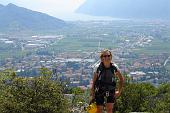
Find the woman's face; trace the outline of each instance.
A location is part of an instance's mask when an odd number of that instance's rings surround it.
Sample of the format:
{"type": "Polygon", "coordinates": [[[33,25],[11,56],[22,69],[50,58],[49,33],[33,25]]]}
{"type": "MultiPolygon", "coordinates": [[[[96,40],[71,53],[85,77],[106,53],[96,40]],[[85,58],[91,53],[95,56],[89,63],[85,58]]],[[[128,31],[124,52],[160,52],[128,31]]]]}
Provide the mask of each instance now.
{"type": "Polygon", "coordinates": [[[108,51],[104,53],[102,57],[102,62],[106,63],[110,63],[112,59],[111,56],[110,51],[109,53],[108,51]]]}

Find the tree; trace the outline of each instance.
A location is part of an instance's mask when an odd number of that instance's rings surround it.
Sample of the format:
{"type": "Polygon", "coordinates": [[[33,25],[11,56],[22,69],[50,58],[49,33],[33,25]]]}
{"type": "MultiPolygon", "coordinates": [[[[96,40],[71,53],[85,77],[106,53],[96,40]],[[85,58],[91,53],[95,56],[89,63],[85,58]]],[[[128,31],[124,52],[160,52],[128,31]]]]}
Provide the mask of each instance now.
{"type": "Polygon", "coordinates": [[[158,93],[156,97],[156,105],[154,111],[154,112],[165,113],[169,113],[170,111],[170,83],[166,83],[168,84],[162,84],[158,89],[158,93]]]}
{"type": "Polygon", "coordinates": [[[17,77],[13,78],[7,85],[7,83],[2,83],[1,81],[1,85],[3,84],[4,88],[3,87],[3,92],[1,89],[0,106],[0,112],[3,113],[67,113],[68,111],[68,107],[67,100],[64,98],[63,89],[59,83],[55,81],[52,80],[50,76],[50,71],[49,71],[45,70],[47,71],[42,72],[44,76],[34,77],[35,78],[17,77]],[[44,75],[47,74],[47,76],[44,75]]]}
{"type": "Polygon", "coordinates": [[[83,97],[83,90],[82,89],[77,87],[73,87],[71,90],[72,95],[73,93],[73,97],[72,104],[74,105],[80,102],[84,102],[85,100],[83,97]]]}
{"type": "Polygon", "coordinates": [[[152,106],[152,100],[150,99],[154,99],[151,97],[154,97],[157,93],[157,91],[155,87],[148,83],[129,83],[131,84],[126,84],[126,86],[124,86],[123,92],[121,96],[117,101],[118,106],[118,110],[120,113],[137,112],[147,112],[152,111],[152,110],[154,106],[152,106]]]}

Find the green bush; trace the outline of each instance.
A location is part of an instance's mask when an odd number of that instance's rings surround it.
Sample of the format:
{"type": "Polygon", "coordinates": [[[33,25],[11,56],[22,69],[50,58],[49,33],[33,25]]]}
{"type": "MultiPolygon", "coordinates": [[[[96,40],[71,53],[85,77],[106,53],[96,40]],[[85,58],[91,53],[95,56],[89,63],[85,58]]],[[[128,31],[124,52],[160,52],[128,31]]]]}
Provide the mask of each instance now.
{"type": "Polygon", "coordinates": [[[56,81],[51,80],[51,78],[50,73],[43,73],[43,76],[36,77],[30,78],[20,77],[16,77],[12,79],[8,79],[6,78],[2,80],[6,82],[1,82],[1,87],[2,89],[0,91],[1,94],[0,99],[0,113],[67,113],[68,111],[68,106],[67,101],[64,97],[63,90],[62,86],[56,81]],[[46,77],[45,74],[48,74],[46,77]]]}

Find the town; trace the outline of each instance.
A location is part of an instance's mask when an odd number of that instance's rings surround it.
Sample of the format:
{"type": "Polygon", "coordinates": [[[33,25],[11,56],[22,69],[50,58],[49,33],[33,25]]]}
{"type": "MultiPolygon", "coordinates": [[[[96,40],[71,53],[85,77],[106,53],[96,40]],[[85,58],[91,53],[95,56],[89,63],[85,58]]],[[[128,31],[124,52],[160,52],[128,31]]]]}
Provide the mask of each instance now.
{"type": "MultiPolygon", "coordinates": [[[[53,77],[58,79],[61,81],[67,81],[69,86],[73,86],[84,88],[89,88],[93,76],[93,72],[96,64],[100,62],[99,55],[100,55],[100,51],[107,48],[110,49],[113,54],[113,62],[117,64],[123,75],[127,75],[129,77],[135,82],[150,82],[156,86],[162,83],[170,82],[170,63],[168,62],[170,58],[170,52],[165,50],[167,49],[161,48],[154,53],[149,53],[148,49],[152,48],[156,42],[161,41],[166,42],[170,41],[166,36],[162,36],[160,32],[165,32],[163,28],[168,25],[160,23],[147,23],[147,25],[140,23],[136,22],[134,25],[129,22],[120,23],[120,25],[111,21],[99,21],[95,22],[77,22],[73,23],[82,26],[86,27],[74,28],[67,33],[63,33],[61,32],[57,35],[34,35],[28,36],[24,38],[18,38],[18,37],[0,34],[1,53],[6,53],[6,56],[1,54],[0,67],[0,71],[7,69],[11,69],[15,71],[18,76],[33,77],[39,75],[40,68],[44,67],[50,69],[53,73],[53,77]],[[139,25],[141,29],[138,29],[139,25]]],[[[154,49],[149,51],[154,51],[155,47],[154,49]]]]}

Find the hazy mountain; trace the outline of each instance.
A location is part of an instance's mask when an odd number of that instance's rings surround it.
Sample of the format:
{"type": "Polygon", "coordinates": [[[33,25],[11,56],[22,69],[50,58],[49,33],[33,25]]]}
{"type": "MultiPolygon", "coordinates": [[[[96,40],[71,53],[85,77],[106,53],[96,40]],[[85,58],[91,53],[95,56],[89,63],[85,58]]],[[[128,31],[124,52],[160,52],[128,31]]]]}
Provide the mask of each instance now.
{"type": "Polygon", "coordinates": [[[4,7],[1,3],[0,6],[0,7],[4,7]]]}
{"type": "Polygon", "coordinates": [[[0,4],[0,11],[4,6],[0,4]]]}
{"type": "Polygon", "coordinates": [[[25,8],[19,7],[13,4],[9,4],[5,6],[1,5],[0,6],[0,30],[5,30],[5,31],[9,30],[12,31],[29,30],[39,31],[44,30],[51,30],[60,28],[66,25],[64,21],[48,15],[43,13],[38,12],[30,10],[25,8]]]}
{"type": "Polygon", "coordinates": [[[170,0],[87,0],[83,5],[78,8],[76,12],[81,13],[88,14],[96,16],[108,16],[120,18],[156,18],[165,19],[170,18],[170,0]]]}

